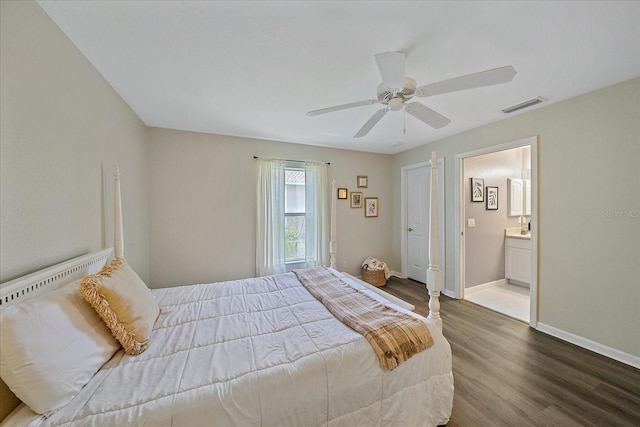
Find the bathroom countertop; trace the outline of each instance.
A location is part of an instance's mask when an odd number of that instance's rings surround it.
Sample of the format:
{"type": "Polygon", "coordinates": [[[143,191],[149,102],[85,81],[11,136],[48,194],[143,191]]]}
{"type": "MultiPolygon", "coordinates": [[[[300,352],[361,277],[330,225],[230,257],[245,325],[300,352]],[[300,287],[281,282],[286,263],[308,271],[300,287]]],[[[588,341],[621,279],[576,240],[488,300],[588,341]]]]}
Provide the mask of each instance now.
{"type": "Polygon", "coordinates": [[[526,234],[525,235],[521,234],[521,230],[518,226],[514,228],[506,228],[505,231],[505,237],[508,238],[513,238],[525,240],[530,240],[531,236],[530,231],[526,234]]]}

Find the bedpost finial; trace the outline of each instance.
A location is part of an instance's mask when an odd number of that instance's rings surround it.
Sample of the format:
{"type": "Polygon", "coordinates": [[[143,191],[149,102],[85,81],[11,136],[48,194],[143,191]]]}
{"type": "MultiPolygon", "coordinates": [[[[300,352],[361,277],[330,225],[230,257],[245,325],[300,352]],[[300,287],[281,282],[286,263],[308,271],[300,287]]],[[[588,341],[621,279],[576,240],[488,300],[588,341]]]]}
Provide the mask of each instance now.
{"type": "Polygon", "coordinates": [[[120,171],[119,166],[116,166],[114,173],[114,179],[120,180],[119,179],[121,174],[120,171]]]}
{"type": "Polygon", "coordinates": [[[431,165],[433,166],[437,165],[437,157],[436,152],[434,149],[431,154],[431,165]]]}

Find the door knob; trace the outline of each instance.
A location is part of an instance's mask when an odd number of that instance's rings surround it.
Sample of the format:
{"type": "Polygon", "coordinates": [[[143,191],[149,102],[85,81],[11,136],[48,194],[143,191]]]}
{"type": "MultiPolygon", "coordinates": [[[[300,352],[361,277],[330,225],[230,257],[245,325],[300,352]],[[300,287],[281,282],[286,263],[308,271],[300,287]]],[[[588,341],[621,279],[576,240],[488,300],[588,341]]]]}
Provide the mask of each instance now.
{"type": "Polygon", "coordinates": [[[406,230],[410,232],[413,231],[413,228],[410,227],[406,230]]]}

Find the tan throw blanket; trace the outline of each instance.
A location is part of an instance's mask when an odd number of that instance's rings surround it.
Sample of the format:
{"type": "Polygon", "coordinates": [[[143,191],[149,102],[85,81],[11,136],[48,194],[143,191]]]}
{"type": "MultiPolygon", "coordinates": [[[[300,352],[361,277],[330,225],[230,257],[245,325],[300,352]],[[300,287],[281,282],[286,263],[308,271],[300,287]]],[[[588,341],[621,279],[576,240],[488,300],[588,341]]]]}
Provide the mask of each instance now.
{"type": "Polygon", "coordinates": [[[388,371],[393,369],[417,353],[430,347],[433,343],[433,339],[428,328],[425,323],[413,317],[382,304],[370,296],[355,289],[331,273],[324,267],[317,267],[301,270],[293,270],[298,279],[313,296],[325,305],[328,310],[338,319],[366,338],[378,356],[381,368],[388,371]]]}

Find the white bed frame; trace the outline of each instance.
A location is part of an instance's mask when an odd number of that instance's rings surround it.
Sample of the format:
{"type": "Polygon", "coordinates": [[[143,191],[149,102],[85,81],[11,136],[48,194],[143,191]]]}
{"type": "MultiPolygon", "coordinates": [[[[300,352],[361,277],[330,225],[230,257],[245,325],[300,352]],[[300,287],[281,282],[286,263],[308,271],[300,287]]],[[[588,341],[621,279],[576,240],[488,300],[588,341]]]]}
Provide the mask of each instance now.
{"type": "MultiPolygon", "coordinates": [[[[114,248],[104,249],[98,252],[77,257],[11,281],[0,284],[0,305],[5,305],[51,291],[86,275],[98,272],[114,251],[115,257],[124,257],[124,246],[122,218],[120,178],[120,171],[117,167],[114,176],[114,248]]],[[[439,263],[438,205],[437,158],[434,150],[431,157],[432,174],[431,178],[430,201],[431,210],[430,221],[429,266],[427,273],[427,287],[430,297],[428,318],[433,321],[442,329],[439,298],[442,288],[442,281],[439,263]]],[[[332,183],[330,262],[331,268],[336,268],[337,241],[336,236],[336,224],[335,179],[332,183]]],[[[365,286],[386,298],[392,302],[413,311],[413,306],[393,296],[354,277],[350,276],[365,286]]]]}

